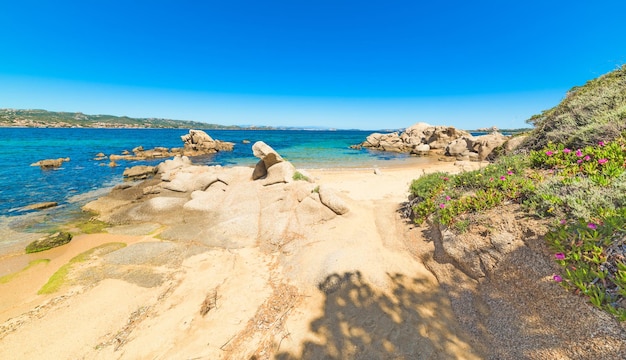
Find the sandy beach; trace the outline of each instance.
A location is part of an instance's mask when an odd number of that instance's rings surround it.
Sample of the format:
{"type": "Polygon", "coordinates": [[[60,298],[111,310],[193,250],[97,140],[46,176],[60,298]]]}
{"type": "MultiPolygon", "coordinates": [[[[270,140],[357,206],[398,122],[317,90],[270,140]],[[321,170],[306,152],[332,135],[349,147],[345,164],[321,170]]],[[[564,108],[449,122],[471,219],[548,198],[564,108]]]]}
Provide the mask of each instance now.
{"type": "MultiPolygon", "coordinates": [[[[10,280],[0,284],[0,358],[5,359],[395,359],[450,359],[521,358],[544,359],[586,358],[604,345],[606,351],[595,357],[614,356],[623,346],[623,329],[592,309],[579,312],[581,322],[589,313],[615,328],[595,330],[596,338],[577,345],[581,339],[563,333],[540,339],[523,335],[531,324],[540,334],[540,320],[534,309],[545,305],[530,306],[526,313],[518,306],[518,314],[493,314],[499,308],[488,303],[460,305],[460,299],[477,300],[459,293],[477,291],[478,283],[444,264],[433,264],[435,249],[425,227],[417,228],[402,219],[397,209],[407,199],[410,182],[425,172],[438,171],[458,172],[464,169],[452,162],[441,162],[428,166],[398,166],[390,168],[350,170],[306,170],[318,185],[333,188],[350,209],[349,213],[307,226],[305,234],[273,248],[252,242],[236,246],[209,246],[197,241],[167,241],[168,226],[148,221],[143,224],[112,226],[103,233],[76,236],[69,244],[39,254],[3,256],[3,275],[15,274],[10,280]],[[49,294],[37,294],[50,277],[65,265],[68,275],[59,290],[49,294]],[[505,332],[519,349],[505,342],[499,345],[484,335],[498,332],[498,326],[510,326],[516,321],[515,327],[505,332]],[[478,329],[468,316],[488,319],[487,329],[478,329]],[[70,260],[91,250],[80,262],[70,260]],[[29,262],[49,259],[28,267],[29,262]]],[[[567,296],[560,288],[542,280],[553,292],[567,296]]],[[[510,289],[498,289],[494,287],[490,296],[510,289]]],[[[481,163],[464,164],[477,169],[481,163]]],[[[534,299],[519,300],[525,305],[534,299]]]]}

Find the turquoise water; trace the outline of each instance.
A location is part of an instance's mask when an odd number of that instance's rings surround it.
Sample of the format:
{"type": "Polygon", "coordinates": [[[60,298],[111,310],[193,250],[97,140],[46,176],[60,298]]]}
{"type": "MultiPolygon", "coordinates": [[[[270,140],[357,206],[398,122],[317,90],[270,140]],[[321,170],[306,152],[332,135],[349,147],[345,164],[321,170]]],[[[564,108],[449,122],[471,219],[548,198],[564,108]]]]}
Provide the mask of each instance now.
{"type": "MultiPolygon", "coordinates": [[[[144,164],[155,165],[166,159],[147,161],[118,161],[118,167],[110,168],[107,161],[94,161],[96,153],[119,154],[140,145],[147,149],[158,146],[171,147],[182,147],[181,136],[189,132],[181,129],[68,129],[0,128],[0,217],[13,219],[11,224],[16,225],[19,217],[26,213],[19,209],[30,204],[47,201],[59,202],[60,207],[34,214],[25,223],[42,225],[62,221],[80,212],[80,207],[97,196],[104,195],[112,186],[123,182],[122,173],[126,167],[144,164]],[[60,157],[72,159],[60,168],[52,170],[44,170],[29,165],[40,160],[60,157]]],[[[192,159],[197,164],[232,166],[236,165],[253,166],[259,160],[252,155],[251,147],[254,142],[263,140],[298,168],[364,168],[379,167],[398,162],[426,162],[430,160],[405,155],[350,149],[349,145],[360,143],[369,135],[370,131],[251,131],[209,130],[209,134],[216,139],[235,142],[234,152],[224,152],[192,159]],[[244,145],[243,140],[251,142],[244,145]]]]}

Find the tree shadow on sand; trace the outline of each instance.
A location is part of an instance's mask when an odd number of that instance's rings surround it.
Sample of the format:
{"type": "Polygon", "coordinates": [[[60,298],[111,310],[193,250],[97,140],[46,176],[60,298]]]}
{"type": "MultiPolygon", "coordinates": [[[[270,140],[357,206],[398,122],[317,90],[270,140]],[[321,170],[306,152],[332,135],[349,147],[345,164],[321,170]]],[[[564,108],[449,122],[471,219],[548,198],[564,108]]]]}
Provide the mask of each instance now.
{"type": "Polygon", "coordinates": [[[280,360],[301,359],[423,359],[480,358],[478,349],[471,349],[468,336],[456,330],[457,326],[446,296],[428,279],[410,278],[401,274],[389,274],[391,285],[388,292],[382,292],[375,289],[367,283],[360,272],[329,275],[324,282],[319,285],[319,289],[325,293],[324,315],[311,323],[310,328],[317,339],[308,341],[303,344],[302,353],[296,356],[288,353],[280,353],[275,357],[280,360]]]}

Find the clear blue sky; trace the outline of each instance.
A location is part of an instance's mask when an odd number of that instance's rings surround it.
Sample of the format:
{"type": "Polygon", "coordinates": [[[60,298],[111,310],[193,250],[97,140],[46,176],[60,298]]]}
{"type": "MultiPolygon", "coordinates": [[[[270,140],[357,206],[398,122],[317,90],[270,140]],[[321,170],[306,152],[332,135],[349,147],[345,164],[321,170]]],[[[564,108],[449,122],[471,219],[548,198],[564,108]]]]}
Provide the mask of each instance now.
{"type": "Polygon", "coordinates": [[[468,129],[496,125],[502,128],[525,127],[527,118],[557,104],[568,89],[612,70],[626,62],[626,0],[513,1],[325,1],[267,1],[107,0],[7,1],[0,3],[0,108],[34,108],[61,111],[195,120],[212,123],[376,129],[405,127],[419,121],[468,129]]]}

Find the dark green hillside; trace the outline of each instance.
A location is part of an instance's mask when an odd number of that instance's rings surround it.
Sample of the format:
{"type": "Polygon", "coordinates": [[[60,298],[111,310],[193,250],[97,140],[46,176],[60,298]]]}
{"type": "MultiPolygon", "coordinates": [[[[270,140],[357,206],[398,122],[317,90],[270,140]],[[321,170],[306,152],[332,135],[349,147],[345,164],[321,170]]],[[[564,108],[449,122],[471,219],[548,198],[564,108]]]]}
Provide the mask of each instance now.
{"type": "Polygon", "coordinates": [[[124,116],[120,117],[111,115],[87,115],[82,113],[62,112],[54,112],[43,110],[32,110],[0,109],[0,127],[71,127],[100,128],[104,127],[113,128],[186,128],[209,129],[241,129],[237,126],[226,126],[193,121],[176,120],[156,118],[132,118],[124,116]]]}
{"type": "Polygon", "coordinates": [[[550,142],[561,143],[570,148],[578,148],[617,138],[626,128],[626,64],[621,68],[589,81],[585,85],[572,88],[566,95],[564,100],[556,106],[530,118],[527,122],[535,127],[525,145],[526,149],[539,150],[550,142]]]}

